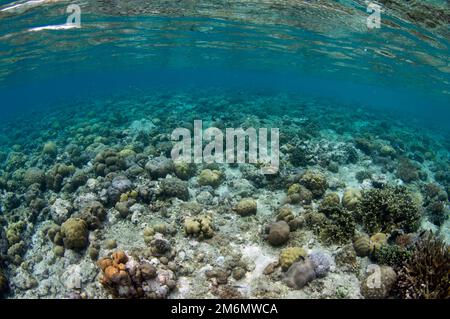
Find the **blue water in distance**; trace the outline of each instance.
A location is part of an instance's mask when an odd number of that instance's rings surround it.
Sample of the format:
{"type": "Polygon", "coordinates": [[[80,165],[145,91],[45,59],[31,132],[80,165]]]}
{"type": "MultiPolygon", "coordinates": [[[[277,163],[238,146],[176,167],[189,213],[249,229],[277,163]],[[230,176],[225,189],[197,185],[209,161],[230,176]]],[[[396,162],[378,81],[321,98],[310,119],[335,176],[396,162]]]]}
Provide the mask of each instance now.
{"type": "Polygon", "coordinates": [[[447,128],[450,117],[450,72],[440,72],[439,62],[427,63],[419,61],[417,51],[445,62],[448,57],[449,42],[438,36],[439,46],[413,37],[407,30],[386,28],[382,31],[353,34],[354,38],[328,35],[290,26],[253,24],[249,22],[227,21],[210,18],[168,17],[113,17],[84,14],[82,29],[29,32],[26,28],[64,23],[64,15],[55,15],[46,20],[37,16],[41,7],[5,17],[0,31],[4,41],[0,42],[1,62],[0,96],[1,101],[0,115],[5,120],[29,110],[35,111],[48,104],[64,105],[64,101],[93,99],[133,89],[149,89],[157,87],[183,88],[188,87],[219,87],[240,90],[261,90],[268,92],[294,91],[309,96],[332,98],[338,103],[348,103],[350,115],[353,107],[363,106],[397,111],[399,115],[412,116],[424,120],[424,124],[447,128]],[[396,52],[385,53],[394,43],[385,42],[387,38],[396,36],[416,42],[414,50],[400,49],[396,52]]]}

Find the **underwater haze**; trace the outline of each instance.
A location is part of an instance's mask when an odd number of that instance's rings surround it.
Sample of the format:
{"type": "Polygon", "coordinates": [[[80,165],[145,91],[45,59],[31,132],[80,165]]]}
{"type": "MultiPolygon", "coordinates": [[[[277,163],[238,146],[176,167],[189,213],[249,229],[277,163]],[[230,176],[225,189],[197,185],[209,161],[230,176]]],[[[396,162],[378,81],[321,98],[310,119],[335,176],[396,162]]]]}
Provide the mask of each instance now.
{"type": "Polygon", "coordinates": [[[111,1],[22,0],[0,2],[0,298],[334,298],[449,298],[450,97],[450,6],[448,1],[354,0],[265,0],[111,1]],[[171,133],[180,128],[190,136],[195,154],[199,120],[202,124],[199,146],[205,155],[207,128],[216,127],[215,141],[228,142],[228,129],[256,130],[259,144],[252,149],[251,138],[244,138],[244,149],[231,150],[233,155],[246,154],[243,162],[191,160],[191,149],[183,160],[172,158],[178,140],[171,133]],[[251,161],[253,149],[259,157],[266,147],[261,144],[262,132],[269,129],[270,155],[277,167],[269,173],[263,171],[266,160],[251,161]],[[378,285],[372,286],[373,276],[378,276],[378,285]]]}

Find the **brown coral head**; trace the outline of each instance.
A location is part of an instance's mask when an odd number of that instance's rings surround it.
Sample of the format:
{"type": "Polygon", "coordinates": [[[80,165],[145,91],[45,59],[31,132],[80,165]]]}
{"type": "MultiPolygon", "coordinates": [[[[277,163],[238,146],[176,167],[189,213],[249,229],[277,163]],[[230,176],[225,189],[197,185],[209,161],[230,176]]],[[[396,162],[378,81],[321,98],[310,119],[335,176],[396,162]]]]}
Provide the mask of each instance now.
{"type": "Polygon", "coordinates": [[[105,271],[107,267],[112,266],[113,264],[112,260],[110,258],[104,257],[106,258],[101,258],[101,259],[97,261],[97,265],[103,272],[105,271]]]}
{"type": "Polygon", "coordinates": [[[124,251],[117,251],[112,254],[112,259],[114,263],[114,264],[118,265],[119,264],[125,264],[128,260],[128,258],[124,251]]]}

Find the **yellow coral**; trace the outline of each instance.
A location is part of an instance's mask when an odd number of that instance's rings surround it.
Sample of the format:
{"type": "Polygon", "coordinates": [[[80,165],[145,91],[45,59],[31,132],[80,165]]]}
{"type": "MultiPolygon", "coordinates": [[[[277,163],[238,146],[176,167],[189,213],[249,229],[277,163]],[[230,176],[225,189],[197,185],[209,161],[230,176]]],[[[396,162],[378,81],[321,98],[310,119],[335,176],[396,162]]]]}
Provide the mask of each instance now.
{"type": "Polygon", "coordinates": [[[123,157],[124,158],[135,155],[136,154],[134,150],[126,148],[127,149],[124,149],[119,152],[119,156],[123,157]]]}
{"type": "Polygon", "coordinates": [[[199,221],[191,218],[187,218],[184,223],[184,229],[187,235],[194,235],[199,233],[200,232],[200,228],[201,226],[199,221]]]}
{"type": "Polygon", "coordinates": [[[190,218],[186,218],[184,224],[184,228],[186,235],[190,235],[197,236],[201,239],[205,238],[209,238],[213,237],[214,233],[214,231],[212,225],[212,221],[210,217],[208,216],[200,216],[202,217],[190,218]]]}
{"type": "Polygon", "coordinates": [[[279,257],[279,262],[283,270],[287,270],[290,266],[300,258],[302,258],[306,257],[307,253],[306,252],[303,248],[299,247],[289,247],[282,250],[279,257]]]}
{"type": "Polygon", "coordinates": [[[372,250],[377,249],[386,244],[387,242],[387,238],[386,234],[382,233],[376,233],[370,237],[370,239],[372,246],[372,250]]]}
{"type": "Polygon", "coordinates": [[[359,202],[360,202],[362,195],[360,191],[360,190],[353,188],[348,188],[344,193],[342,201],[344,207],[345,207],[350,210],[354,210],[359,202]]]}
{"type": "Polygon", "coordinates": [[[300,188],[301,188],[300,184],[296,183],[293,184],[289,187],[287,192],[288,196],[299,193],[300,192],[300,188]]]}

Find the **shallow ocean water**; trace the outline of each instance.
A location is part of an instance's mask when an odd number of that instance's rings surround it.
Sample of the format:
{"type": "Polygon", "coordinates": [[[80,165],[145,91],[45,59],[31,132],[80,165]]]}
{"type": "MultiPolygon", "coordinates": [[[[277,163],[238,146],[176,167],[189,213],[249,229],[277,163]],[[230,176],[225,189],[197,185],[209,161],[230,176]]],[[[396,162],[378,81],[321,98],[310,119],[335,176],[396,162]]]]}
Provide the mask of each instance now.
{"type": "Polygon", "coordinates": [[[418,288],[404,288],[409,279],[404,269],[415,266],[409,258],[418,254],[415,244],[425,242],[424,231],[432,232],[444,242],[443,264],[435,274],[448,274],[450,163],[450,9],[447,1],[381,1],[381,29],[368,29],[365,1],[228,1],[225,5],[219,1],[80,1],[80,28],[65,24],[71,1],[41,0],[35,1],[1,1],[0,12],[0,296],[12,298],[106,298],[113,295],[122,297],[215,298],[297,298],[442,297],[446,288],[418,276],[416,281],[430,286],[435,295],[426,295],[418,288]],[[258,164],[215,164],[175,165],[169,161],[173,144],[169,134],[179,126],[193,131],[194,120],[202,120],[204,128],[279,128],[280,166],[276,175],[260,175],[258,164]],[[293,268],[318,259],[328,271],[311,270],[314,278],[302,285],[293,268]],[[366,288],[368,264],[381,266],[383,287],[371,291],[366,288]],[[277,244],[270,232],[282,220],[290,223],[287,237],[277,244]],[[370,252],[360,253],[361,237],[368,242],[370,252]],[[243,204],[258,207],[248,213],[239,213],[243,204]],[[349,196],[358,204],[349,204],[349,196]]]}

